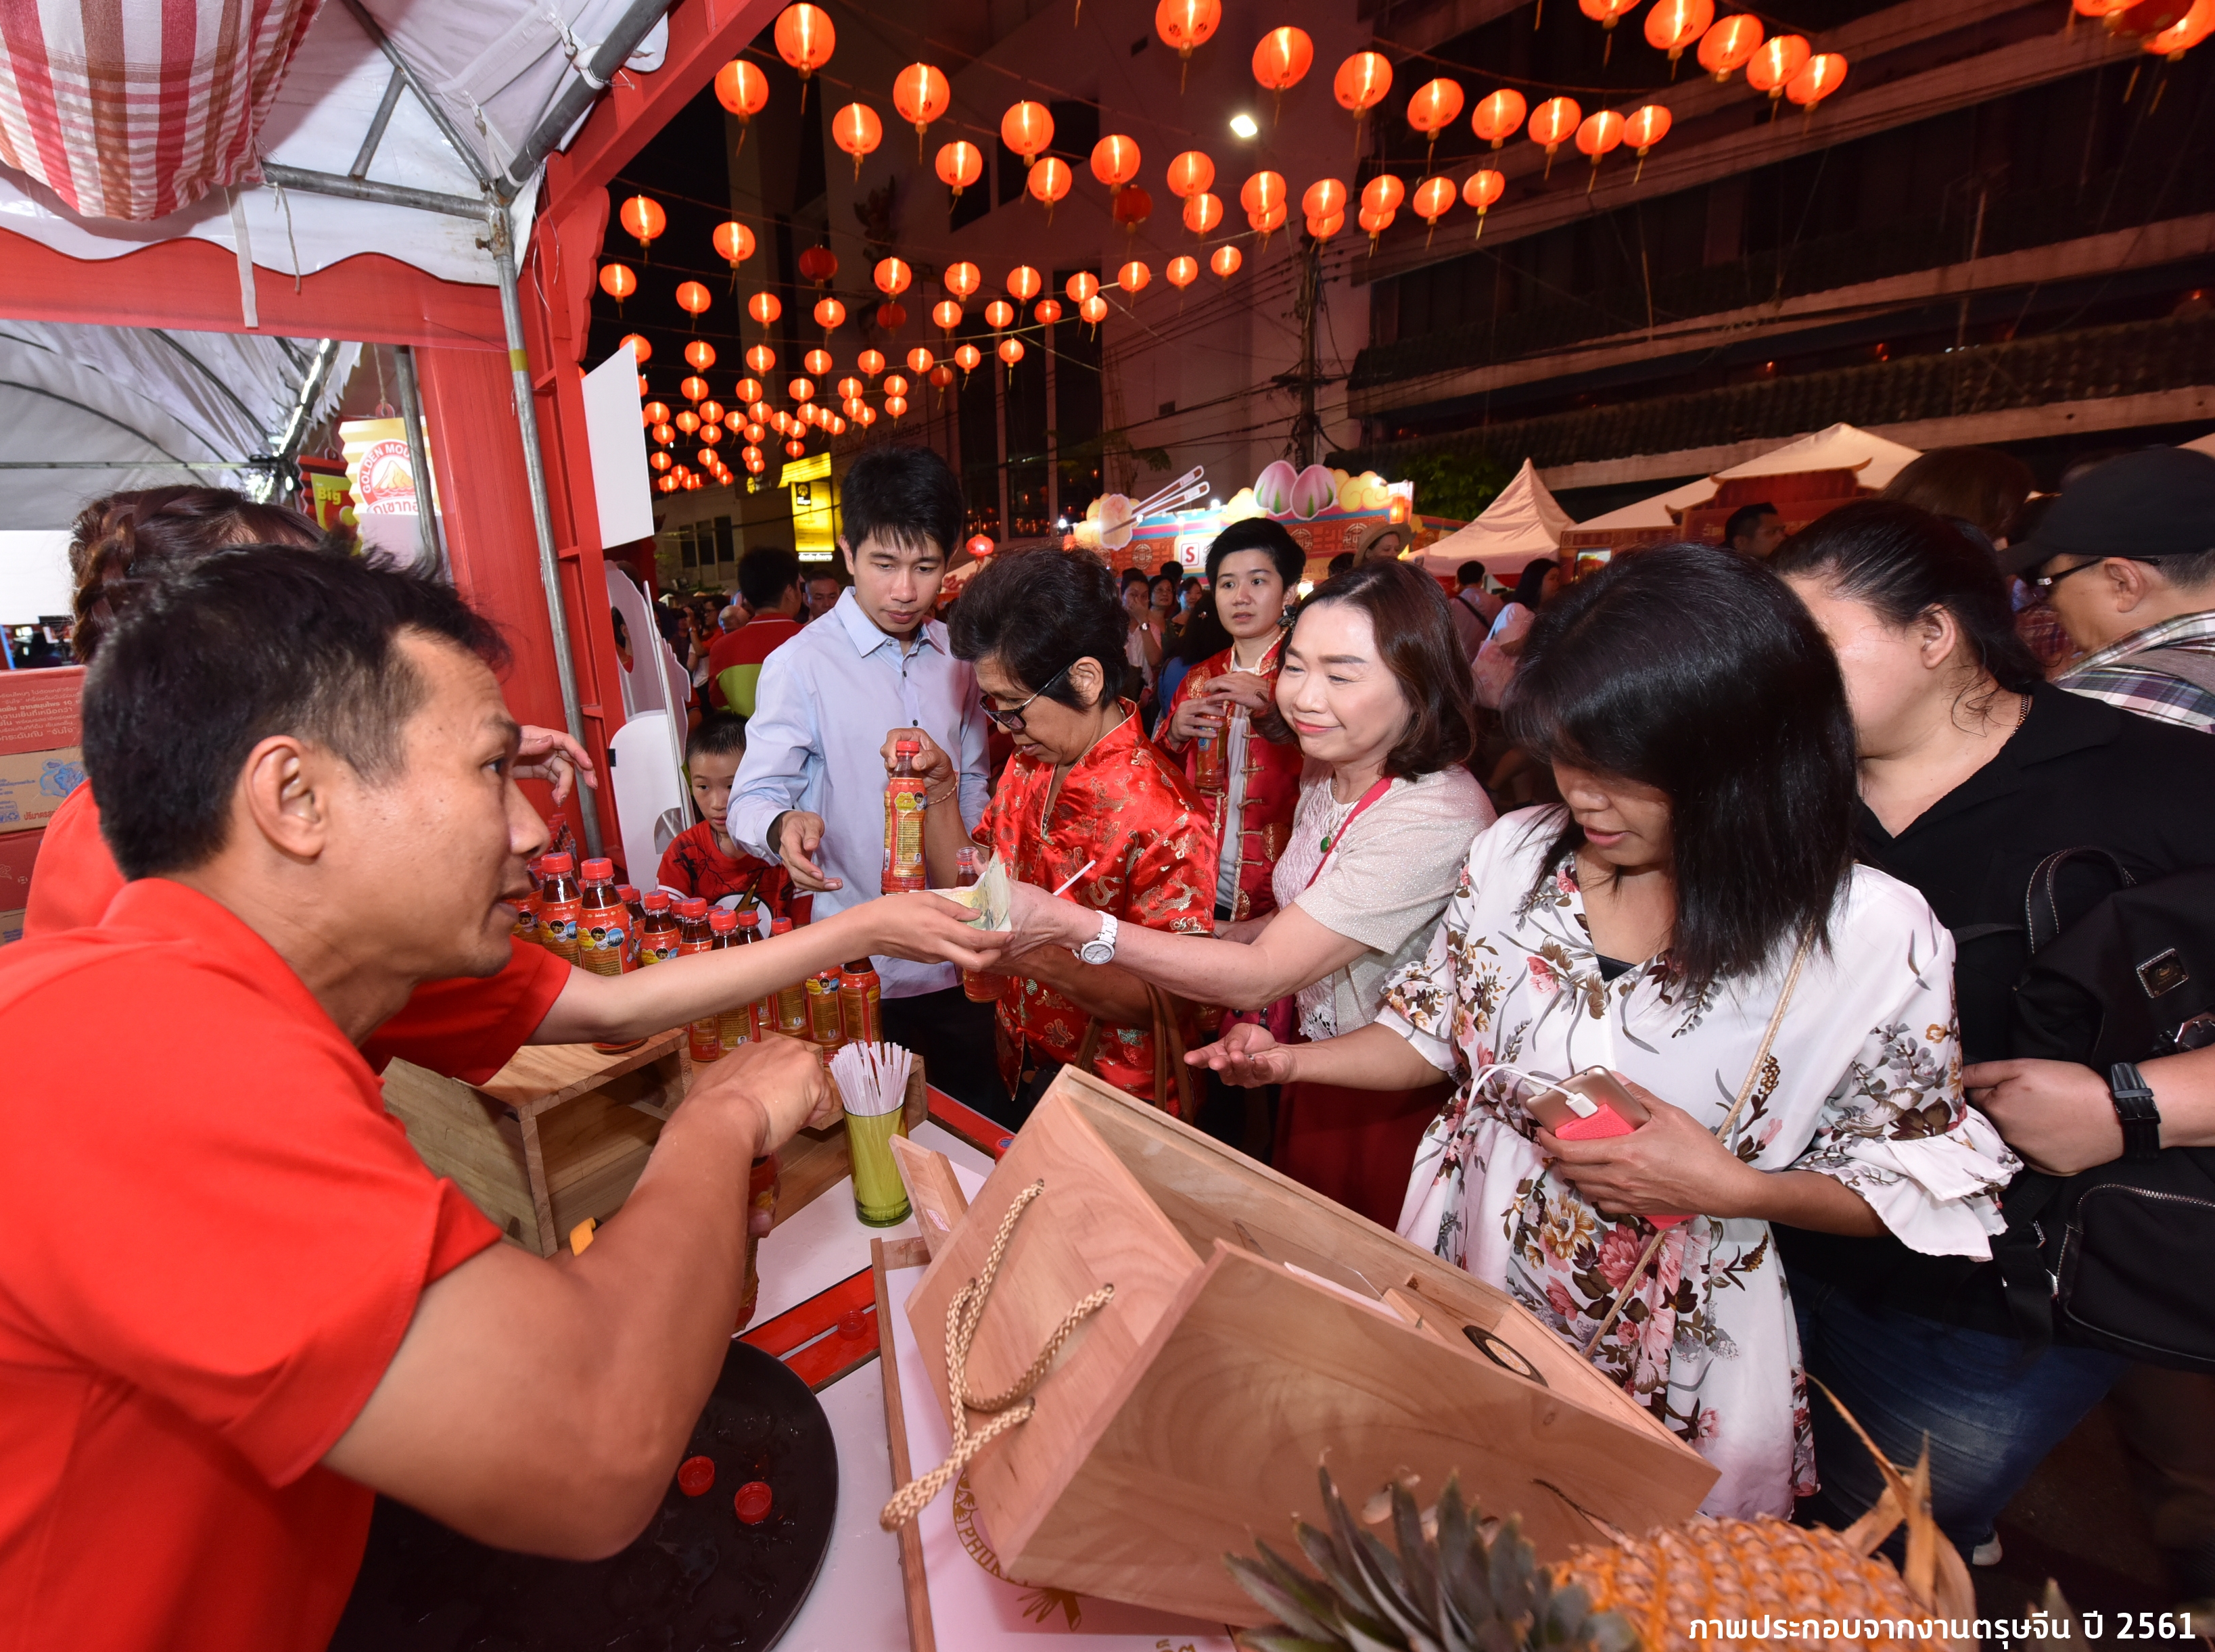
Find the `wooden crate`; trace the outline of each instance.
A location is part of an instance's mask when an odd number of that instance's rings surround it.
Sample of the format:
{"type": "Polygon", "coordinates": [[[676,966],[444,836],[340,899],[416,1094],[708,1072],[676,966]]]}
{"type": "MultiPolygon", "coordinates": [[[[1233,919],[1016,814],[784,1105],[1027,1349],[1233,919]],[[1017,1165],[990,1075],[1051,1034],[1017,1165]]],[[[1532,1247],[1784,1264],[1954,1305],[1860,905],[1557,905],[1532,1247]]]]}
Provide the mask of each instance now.
{"type": "Polygon", "coordinates": [[[604,1054],[588,1044],[525,1046],[487,1084],[474,1086],[396,1059],[384,1073],[384,1100],[430,1169],[453,1180],[512,1241],[542,1256],[552,1257],[586,1218],[604,1221],[621,1206],[642,1170],[670,1109],[683,1097],[691,1075],[687,1032],[681,1029],[659,1035],[621,1055],[604,1054]]]}
{"type": "Polygon", "coordinates": [[[1076,1333],[1038,1388],[1034,1417],[992,1444],[968,1473],[1006,1577],[1238,1624],[1262,1619],[1221,1563],[1261,1538],[1288,1543],[1291,1517],[1322,1520],[1316,1467],[1325,1461],[1355,1506],[1391,1480],[1407,1481],[1427,1505],[1453,1473],[1488,1515],[1517,1513],[1543,1557],[1557,1558],[1599,1532],[1587,1514],[1635,1532],[1692,1514],[1716,1472],[1505,1294],[1099,1080],[1065,1069],[982,1189],[909,1300],[910,1319],[941,1405],[948,1404],[944,1319],[952,1297],[980,1270],[1009,1206],[1034,1180],[1046,1187],[1015,1228],[969,1358],[970,1392],[995,1393],[1018,1379],[1071,1306],[1110,1282],[1115,1299],[1076,1333]],[[1478,1349],[1471,1329],[1537,1373],[1522,1376],[1478,1349]]]}

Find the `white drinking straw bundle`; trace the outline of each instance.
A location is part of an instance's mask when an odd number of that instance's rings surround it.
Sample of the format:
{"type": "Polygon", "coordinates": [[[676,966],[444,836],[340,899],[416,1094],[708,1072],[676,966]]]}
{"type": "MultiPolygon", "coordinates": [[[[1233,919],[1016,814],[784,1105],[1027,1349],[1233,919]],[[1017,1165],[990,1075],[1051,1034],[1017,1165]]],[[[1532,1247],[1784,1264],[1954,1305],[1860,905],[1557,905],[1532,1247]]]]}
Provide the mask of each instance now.
{"type": "Polygon", "coordinates": [[[839,1089],[845,1111],[858,1117],[876,1117],[899,1111],[903,1103],[913,1058],[911,1052],[899,1045],[880,1043],[848,1043],[838,1049],[831,1058],[830,1071],[839,1089]]]}

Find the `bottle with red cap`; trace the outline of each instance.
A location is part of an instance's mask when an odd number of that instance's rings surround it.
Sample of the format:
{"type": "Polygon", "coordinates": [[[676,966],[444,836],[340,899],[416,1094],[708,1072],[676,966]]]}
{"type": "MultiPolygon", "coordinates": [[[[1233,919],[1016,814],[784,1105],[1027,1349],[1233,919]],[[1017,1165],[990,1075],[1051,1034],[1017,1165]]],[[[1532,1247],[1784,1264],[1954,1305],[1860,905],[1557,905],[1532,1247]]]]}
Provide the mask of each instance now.
{"type": "Polygon", "coordinates": [[[629,961],[630,944],[629,913],[613,883],[613,863],[609,858],[586,858],[580,868],[582,880],[577,933],[578,959],[580,966],[598,975],[613,976],[636,966],[629,961]]]}
{"type": "Polygon", "coordinates": [[[895,743],[895,762],[885,790],[885,853],[881,884],[883,894],[921,890],[928,887],[923,852],[927,784],[914,770],[913,763],[921,749],[919,741],[902,738],[895,743]]]}
{"type": "MultiPolygon", "coordinates": [[[[690,1023],[690,1046],[695,1064],[718,1060],[727,1051],[722,1042],[720,1014],[709,1014],[690,1023]]],[[[705,915],[709,936],[705,947],[684,946],[685,951],[722,950],[739,945],[736,913],[718,909],[705,915]]],[[[697,903],[704,909],[704,900],[697,903]]],[[[688,908],[695,902],[686,902],[688,908]]]]}
{"type": "Polygon", "coordinates": [[[543,879],[538,899],[539,927],[542,945],[573,964],[579,962],[578,933],[581,908],[581,891],[574,873],[574,858],[566,852],[547,854],[543,864],[543,879]]]}
{"type": "MultiPolygon", "coordinates": [[[[729,1053],[753,1037],[754,1006],[748,1001],[721,1011],[716,1018],[718,1040],[724,1053],[729,1053]]],[[[733,936],[731,945],[752,945],[762,939],[755,922],[758,908],[742,908],[732,913],[733,936]]]]}
{"type": "MultiPolygon", "coordinates": [[[[779,994],[773,990],[765,994],[749,1006],[752,1037],[758,1041],[779,1033],[779,994]]],[[[780,922],[766,907],[757,909],[755,937],[757,943],[765,943],[782,930],[776,926],[780,922]]]]}
{"type": "MultiPolygon", "coordinates": [[[[806,989],[803,982],[795,981],[776,992],[776,1030],[783,1035],[803,1040],[811,1039],[811,1025],[806,989]]],[[[777,918],[773,924],[773,937],[790,933],[792,924],[788,918],[777,918]]]]}
{"type": "MultiPolygon", "coordinates": [[[[961,972],[965,997],[974,1002],[997,1002],[1003,994],[1005,978],[998,974],[966,970],[961,972]]],[[[965,846],[958,851],[957,887],[969,887],[979,883],[981,875],[978,851],[973,846],[965,846]]]]}
{"type": "Polygon", "coordinates": [[[635,970],[640,966],[640,944],[644,919],[644,910],[640,892],[633,884],[623,884],[616,886],[616,894],[626,908],[629,918],[625,970],[635,970]]]}
{"type": "Polygon", "coordinates": [[[641,967],[670,960],[677,957],[681,931],[668,894],[656,890],[643,896],[644,918],[641,927],[640,960],[641,967]]]}

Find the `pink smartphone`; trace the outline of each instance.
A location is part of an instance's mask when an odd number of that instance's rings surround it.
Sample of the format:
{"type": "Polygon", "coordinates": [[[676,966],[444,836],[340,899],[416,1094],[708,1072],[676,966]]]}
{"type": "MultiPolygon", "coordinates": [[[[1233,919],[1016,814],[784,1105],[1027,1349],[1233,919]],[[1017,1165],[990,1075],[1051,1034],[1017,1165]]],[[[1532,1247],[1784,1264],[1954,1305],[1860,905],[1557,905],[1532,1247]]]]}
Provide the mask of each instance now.
{"type": "MultiPolygon", "coordinates": [[[[1557,1138],[1567,1141],[1598,1140],[1629,1135],[1648,1121],[1649,1114],[1611,1070],[1596,1066],[1583,1070],[1525,1100],[1525,1110],[1557,1138]]],[[[1686,1215],[1648,1214],[1645,1219],[1657,1227],[1670,1227],[1689,1220],[1686,1215]]]]}

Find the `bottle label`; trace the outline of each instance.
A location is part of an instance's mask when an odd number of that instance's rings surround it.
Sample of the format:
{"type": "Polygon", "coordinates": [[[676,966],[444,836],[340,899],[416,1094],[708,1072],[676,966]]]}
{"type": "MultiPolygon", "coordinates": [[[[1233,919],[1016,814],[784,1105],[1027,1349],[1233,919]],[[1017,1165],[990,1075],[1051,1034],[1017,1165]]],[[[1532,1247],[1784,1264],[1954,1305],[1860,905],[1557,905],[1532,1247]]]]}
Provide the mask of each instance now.
{"type": "Polygon", "coordinates": [[[918,782],[899,778],[888,785],[887,795],[887,845],[884,886],[887,891],[919,890],[927,886],[923,860],[923,830],[926,811],[923,787],[918,782]]]}
{"type": "Polygon", "coordinates": [[[583,968],[604,976],[619,976],[629,966],[630,939],[628,913],[621,907],[598,908],[580,915],[577,933],[578,962],[583,968]]]}
{"type": "Polygon", "coordinates": [[[572,900],[542,903],[539,916],[541,944],[574,964],[579,961],[578,933],[580,909],[578,902],[572,900]]]}
{"type": "Polygon", "coordinates": [[[808,1023],[807,1035],[816,1043],[827,1048],[835,1047],[844,1042],[838,991],[835,985],[826,983],[819,976],[805,982],[805,1000],[808,1023]]]}
{"type": "Polygon", "coordinates": [[[880,987],[873,976],[842,979],[838,995],[844,1040],[850,1043],[880,1043],[880,987]]]}
{"type": "Polygon", "coordinates": [[[724,1053],[720,1031],[720,1018],[710,1016],[690,1023],[689,1035],[690,1055],[695,1064],[715,1062],[724,1053]]]}
{"type": "Polygon", "coordinates": [[[805,989],[801,984],[796,983],[780,990],[776,996],[778,1031],[787,1035],[805,1039],[809,1036],[809,1015],[805,989]]]}
{"type": "Polygon", "coordinates": [[[752,1006],[743,1006],[736,1009],[725,1011],[715,1018],[718,1039],[725,1053],[728,1053],[742,1044],[751,1041],[753,1035],[752,1006]]]}
{"type": "Polygon", "coordinates": [[[679,954],[679,932],[673,927],[668,929],[646,932],[641,934],[638,959],[641,966],[672,960],[679,954]]]}

